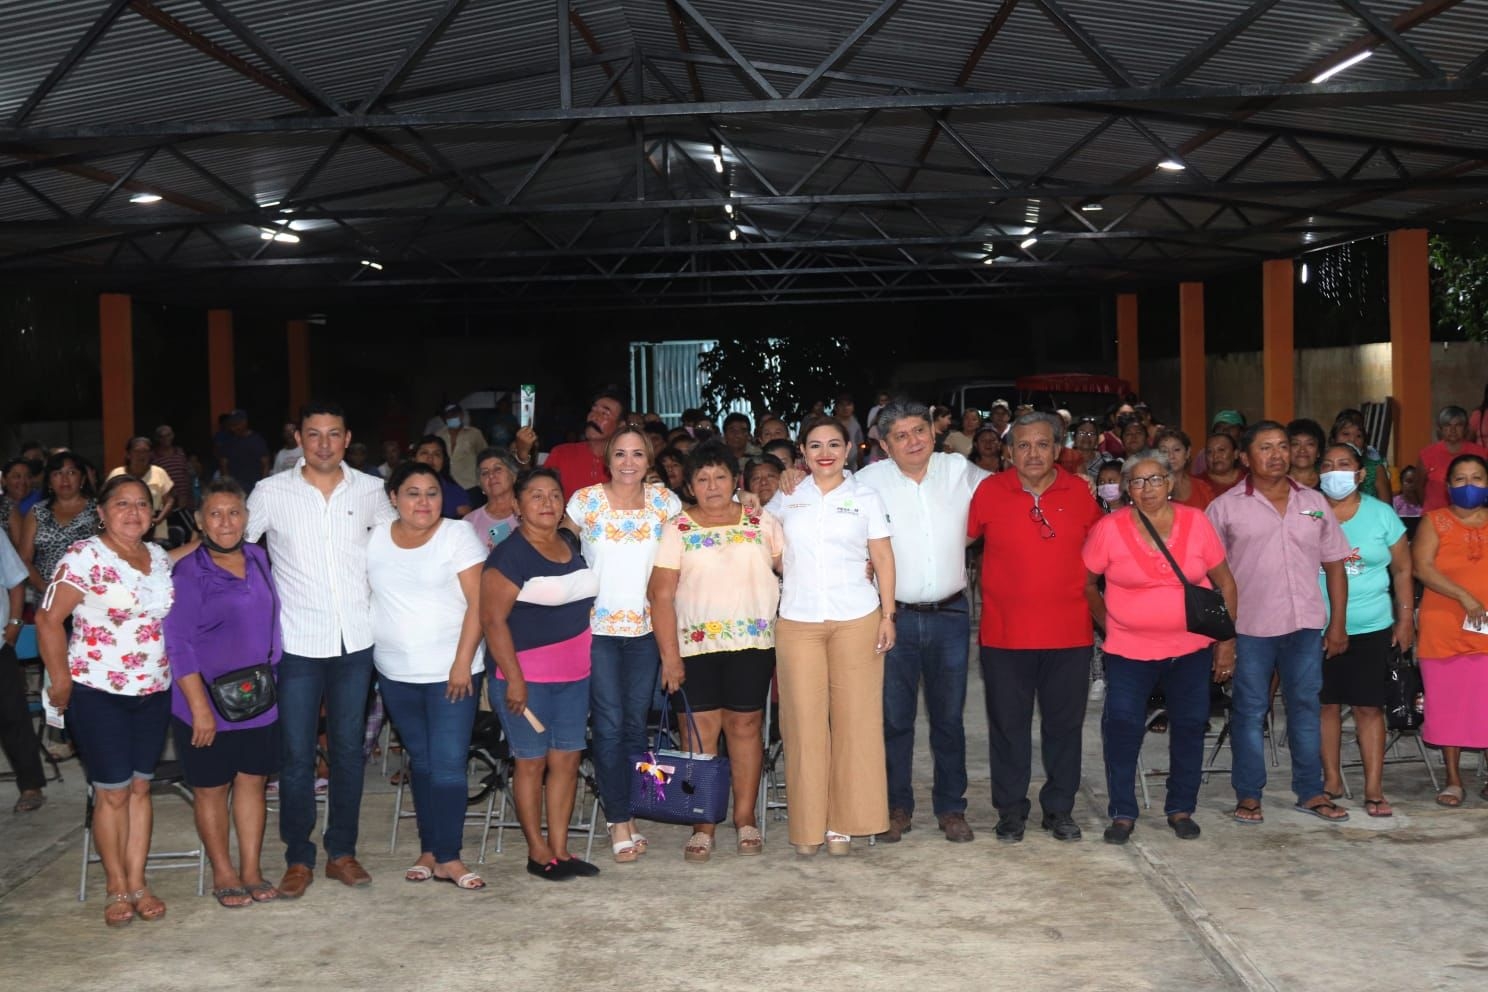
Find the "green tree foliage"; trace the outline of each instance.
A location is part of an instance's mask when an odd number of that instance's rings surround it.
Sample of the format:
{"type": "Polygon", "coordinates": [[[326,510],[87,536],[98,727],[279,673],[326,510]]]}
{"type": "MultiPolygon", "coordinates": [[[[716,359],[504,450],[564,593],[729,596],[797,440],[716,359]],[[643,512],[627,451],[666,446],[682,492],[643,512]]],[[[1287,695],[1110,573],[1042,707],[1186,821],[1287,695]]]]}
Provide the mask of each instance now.
{"type": "Polygon", "coordinates": [[[1438,330],[1450,336],[1461,334],[1471,340],[1488,342],[1488,236],[1432,236],[1430,240],[1430,254],[1432,273],[1432,304],[1438,330]]]}
{"type": "Polygon", "coordinates": [[[750,403],[757,418],[766,411],[791,416],[804,412],[816,401],[824,401],[829,410],[836,395],[846,389],[851,391],[867,378],[860,353],[845,336],[800,334],[787,338],[774,338],[767,330],[723,338],[699,360],[704,380],[703,395],[705,404],[715,412],[738,400],[750,403]]]}

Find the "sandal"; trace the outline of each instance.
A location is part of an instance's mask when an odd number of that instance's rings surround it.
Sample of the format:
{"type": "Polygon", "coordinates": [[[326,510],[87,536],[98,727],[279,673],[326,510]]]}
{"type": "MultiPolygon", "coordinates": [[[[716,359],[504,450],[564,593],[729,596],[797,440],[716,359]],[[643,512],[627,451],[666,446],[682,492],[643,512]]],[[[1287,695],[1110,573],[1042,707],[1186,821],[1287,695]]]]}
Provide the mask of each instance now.
{"type": "Polygon", "coordinates": [[[621,824],[607,824],[607,832],[610,836],[613,859],[618,863],[633,863],[638,859],[640,852],[634,836],[616,841],[614,837],[614,829],[621,824]]]}
{"type": "Polygon", "coordinates": [[[20,795],[13,807],[13,811],[17,813],[26,813],[38,811],[46,803],[46,795],[41,792],[27,792],[20,795]]]}
{"type": "Polygon", "coordinates": [[[456,879],[446,876],[433,876],[435,880],[452,884],[460,889],[470,891],[479,890],[485,888],[486,884],[479,874],[472,872],[468,872],[456,879]]]}
{"type": "Polygon", "coordinates": [[[684,860],[693,863],[703,863],[710,860],[713,844],[713,836],[696,830],[691,836],[684,847],[684,860]]]}
{"type": "Polygon", "coordinates": [[[411,882],[421,882],[426,881],[434,877],[432,868],[421,864],[415,864],[407,869],[404,876],[405,880],[411,882]]]}
{"type": "Polygon", "coordinates": [[[737,854],[743,856],[751,856],[763,854],[763,837],[757,826],[750,825],[737,828],[737,854]]]}
{"type": "Polygon", "coordinates": [[[253,900],[247,888],[240,886],[230,886],[211,890],[211,894],[222,907],[230,909],[239,908],[244,908],[252,904],[253,900]],[[242,899],[247,900],[242,902],[229,902],[228,899],[242,899]]]}
{"type": "Polygon", "coordinates": [[[1383,798],[1376,799],[1365,799],[1363,804],[1366,814],[1371,817],[1382,818],[1393,816],[1393,809],[1387,799],[1383,798]]]}
{"type": "Polygon", "coordinates": [[[112,928],[125,926],[132,922],[136,915],[130,895],[126,893],[109,893],[105,908],[104,919],[105,925],[112,928]]]}
{"type": "Polygon", "coordinates": [[[142,919],[148,922],[153,922],[163,918],[166,913],[166,904],[147,889],[146,887],[129,894],[129,899],[137,915],[142,919]],[[149,909],[143,908],[140,903],[146,903],[146,899],[151,901],[149,909]]]}
{"type": "Polygon", "coordinates": [[[1435,798],[1435,802],[1442,807],[1455,808],[1462,806],[1465,796],[1465,792],[1462,786],[1449,785],[1442,788],[1435,798]]]}
{"type": "Polygon", "coordinates": [[[1238,802],[1232,813],[1232,818],[1237,822],[1250,825],[1263,823],[1264,819],[1260,802],[1254,799],[1248,799],[1238,802]]]}
{"type": "Polygon", "coordinates": [[[852,836],[835,832],[828,830],[825,835],[825,842],[828,854],[832,856],[845,856],[850,854],[852,836]]]}
{"type": "Polygon", "coordinates": [[[643,855],[647,852],[648,844],[647,838],[636,829],[634,820],[631,820],[631,838],[635,844],[637,855],[643,855]]]}
{"type": "Polygon", "coordinates": [[[1298,803],[1293,806],[1295,810],[1318,818],[1331,823],[1340,823],[1349,820],[1349,814],[1340,807],[1325,797],[1321,797],[1321,801],[1316,801],[1309,804],[1298,803]],[[1340,815],[1331,815],[1332,811],[1336,811],[1340,815]]]}
{"type": "Polygon", "coordinates": [[[275,900],[279,898],[279,891],[274,885],[264,879],[256,883],[244,885],[254,902],[261,903],[275,900]]]}

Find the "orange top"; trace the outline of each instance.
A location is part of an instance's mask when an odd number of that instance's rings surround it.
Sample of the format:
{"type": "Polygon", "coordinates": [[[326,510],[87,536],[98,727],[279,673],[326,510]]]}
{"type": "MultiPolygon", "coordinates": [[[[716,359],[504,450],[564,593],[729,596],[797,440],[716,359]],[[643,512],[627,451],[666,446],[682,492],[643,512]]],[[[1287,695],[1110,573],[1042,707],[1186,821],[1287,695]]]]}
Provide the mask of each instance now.
{"type": "Polygon", "coordinates": [[[1190,493],[1187,499],[1175,501],[1202,511],[1215,499],[1218,494],[1207,478],[1196,476],[1189,476],[1190,493]]]}
{"type": "MultiPolygon", "coordinates": [[[[1488,602],[1488,527],[1471,528],[1462,523],[1449,507],[1426,512],[1425,517],[1435,529],[1440,543],[1433,563],[1440,572],[1481,602],[1488,602]]],[[[1467,612],[1457,601],[1427,588],[1419,606],[1417,657],[1440,659],[1459,655],[1488,653],[1488,634],[1477,634],[1462,629],[1467,612]]]]}

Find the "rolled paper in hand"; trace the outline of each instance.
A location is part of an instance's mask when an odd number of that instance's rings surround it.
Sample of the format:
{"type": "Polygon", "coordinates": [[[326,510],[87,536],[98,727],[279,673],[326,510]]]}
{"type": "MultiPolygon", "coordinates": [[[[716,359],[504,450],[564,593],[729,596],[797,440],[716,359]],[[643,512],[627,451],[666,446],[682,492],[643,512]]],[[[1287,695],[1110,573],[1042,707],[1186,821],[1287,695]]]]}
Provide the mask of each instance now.
{"type": "Polygon", "coordinates": [[[546,728],[536,715],[529,708],[524,708],[523,715],[529,723],[535,732],[544,733],[546,728]]]}

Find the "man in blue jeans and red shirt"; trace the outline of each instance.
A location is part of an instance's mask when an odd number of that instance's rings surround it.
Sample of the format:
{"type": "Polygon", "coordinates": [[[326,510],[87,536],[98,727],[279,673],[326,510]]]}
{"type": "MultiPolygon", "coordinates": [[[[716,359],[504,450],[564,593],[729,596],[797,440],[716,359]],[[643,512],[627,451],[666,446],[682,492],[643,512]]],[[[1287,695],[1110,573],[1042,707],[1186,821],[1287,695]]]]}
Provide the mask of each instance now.
{"type": "Polygon", "coordinates": [[[1008,434],[1013,468],[983,480],[973,497],[967,527],[969,538],[984,538],[982,569],[981,661],[988,718],[993,800],[1000,817],[994,833],[1000,842],[1021,842],[1031,806],[1027,793],[1031,777],[1031,726],[1035,700],[1039,709],[1041,749],[1046,781],[1039,794],[1043,828],[1059,841],[1078,841],[1082,834],[1071,813],[1080,783],[1082,741],[1094,625],[1084,593],[1086,574],[1081,554],[1086,537],[1102,513],[1085,481],[1057,467],[1065,429],[1061,418],[1047,413],[1029,413],[1016,419],[1008,434]]]}
{"type": "Polygon", "coordinates": [[[368,885],[372,878],[355,858],[364,775],[363,736],[373,667],[370,587],[367,580],[366,548],[373,528],[396,518],[380,478],[346,468],[342,462],[351,437],[340,406],[311,402],[301,414],[296,440],[304,452],[294,468],[265,478],[250,494],[246,540],[266,536],[281,607],[280,619],[284,652],[279,668],[279,721],[284,752],[279,785],[281,838],[286,846],[287,870],[277,889],[284,898],[299,898],[312,881],[317,849],[311,836],[317,821],[314,786],[319,717],[324,702],[330,771],[327,797],[326,876],[350,886],[368,885]]]}

